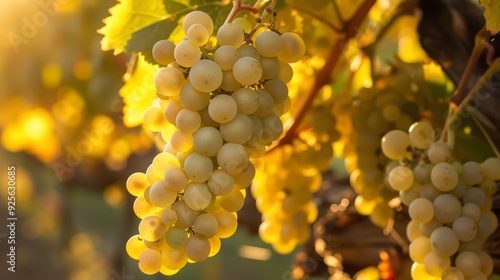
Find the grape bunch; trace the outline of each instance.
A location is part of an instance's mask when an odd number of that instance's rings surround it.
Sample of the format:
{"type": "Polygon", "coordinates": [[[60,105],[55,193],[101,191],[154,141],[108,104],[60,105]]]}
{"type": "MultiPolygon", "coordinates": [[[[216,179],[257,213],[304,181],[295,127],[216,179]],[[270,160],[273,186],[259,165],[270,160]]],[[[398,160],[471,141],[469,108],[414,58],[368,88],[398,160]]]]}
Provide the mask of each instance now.
{"type": "Polygon", "coordinates": [[[264,242],[271,244],[278,253],[286,254],[294,250],[297,244],[302,244],[308,241],[310,237],[310,226],[316,219],[318,215],[318,209],[313,200],[313,195],[321,187],[322,181],[321,173],[329,168],[331,159],[333,155],[333,143],[340,137],[335,127],[335,118],[331,112],[331,99],[329,103],[318,104],[312,107],[306,118],[304,127],[292,144],[282,146],[265,155],[259,163],[255,179],[251,189],[256,202],[257,209],[262,213],[262,222],[259,228],[259,235],[264,242]]]}
{"type": "Polygon", "coordinates": [[[413,279],[487,279],[493,270],[493,259],[482,250],[482,246],[498,226],[497,216],[491,211],[493,194],[498,190],[495,181],[500,180],[500,158],[489,158],[481,163],[470,161],[462,163],[453,157],[452,150],[448,144],[442,141],[435,141],[435,131],[427,122],[418,122],[411,126],[408,133],[402,130],[392,130],[383,137],[381,142],[382,150],[388,158],[401,162],[389,172],[388,179],[390,186],[399,193],[402,203],[408,206],[408,212],[411,220],[407,227],[407,236],[411,243],[409,247],[409,256],[414,262],[411,273],[413,279]]]}
{"type": "Polygon", "coordinates": [[[255,176],[255,167],[251,160],[260,158],[266,151],[267,146],[280,137],[283,131],[283,124],[280,118],[291,106],[286,83],[291,80],[293,73],[290,63],[300,60],[305,52],[304,42],[298,35],[261,29],[252,32],[250,24],[245,18],[238,18],[221,26],[213,38],[214,24],[209,15],[201,11],[193,11],[184,18],[182,27],[187,37],[176,45],[168,40],[161,40],[155,44],[152,51],[154,59],[161,65],[167,65],[158,71],[154,80],[158,98],[143,114],[144,127],[153,132],[158,132],[165,144],[162,152],[157,155],[145,173],[134,173],[128,178],[126,186],[129,192],[137,197],[134,204],[134,212],[141,220],[137,234],[128,241],[126,248],[130,257],[138,260],[140,270],[146,274],[161,273],[167,275],[174,275],[189,262],[198,262],[216,254],[222,245],[220,239],[231,237],[237,227],[237,211],[242,208],[247,189],[255,176]]]}
{"type": "Polygon", "coordinates": [[[380,227],[385,227],[395,214],[394,206],[390,202],[398,195],[388,185],[386,170],[389,170],[398,163],[393,161],[382,153],[380,142],[381,137],[387,132],[395,128],[407,130],[413,122],[420,118],[421,110],[419,103],[420,93],[411,90],[409,81],[403,88],[396,88],[388,87],[382,90],[378,90],[374,88],[362,88],[355,97],[350,94],[336,97],[337,101],[335,110],[339,120],[337,125],[343,136],[345,165],[350,175],[351,186],[358,195],[355,200],[355,208],[360,214],[369,216],[373,224],[380,227]]]}

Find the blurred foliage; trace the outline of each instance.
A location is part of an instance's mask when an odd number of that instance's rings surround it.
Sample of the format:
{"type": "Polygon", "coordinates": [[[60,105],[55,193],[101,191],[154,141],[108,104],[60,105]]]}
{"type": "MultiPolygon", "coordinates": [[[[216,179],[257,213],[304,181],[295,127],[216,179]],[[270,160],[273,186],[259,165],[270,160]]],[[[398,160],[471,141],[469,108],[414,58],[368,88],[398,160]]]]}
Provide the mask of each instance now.
{"type": "Polygon", "coordinates": [[[480,5],[485,7],[484,14],[485,20],[486,18],[486,29],[488,30],[493,34],[500,32],[500,3],[499,1],[489,0],[480,0],[478,1],[480,5]]]}

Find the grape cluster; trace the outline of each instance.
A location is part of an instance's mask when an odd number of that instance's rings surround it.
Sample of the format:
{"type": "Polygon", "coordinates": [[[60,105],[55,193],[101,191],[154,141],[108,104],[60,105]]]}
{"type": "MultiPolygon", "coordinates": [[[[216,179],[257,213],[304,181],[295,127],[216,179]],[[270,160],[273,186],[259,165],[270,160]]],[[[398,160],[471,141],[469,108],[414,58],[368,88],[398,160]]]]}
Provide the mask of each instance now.
{"type": "Polygon", "coordinates": [[[390,205],[391,200],[398,195],[388,185],[386,170],[398,164],[382,154],[380,140],[384,133],[396,128],[406,130],[416,120],[420,117],[420,107],[418,101],[419,92],[412,92],[410,88],[404,88],[398,89],[389,87],[382,90],[371,88],[362,88],[356,96],[351,98],[351,94],[337,97],[337,102],[335,110],[339,118],[338,127],[344,138],[344,155],[346,167],[350,174],[351,186],[358,195],[355,201],[355,208],[360,214],[369,216],[372,223],[380,227],[385,227],[395,214],[394,205],[390,205]]]}
{"type": "Polygon", "coordinates": [[[290,253],[298,244],[302,244],[310,239],[310,226],[316,219],[318,215],[318,209],[313,200],[313,195],[321,187],[322,181],[321,172],[328,169],[333,155],[333,142],[339,139],[339,135],[335,128],[335,118],[330,109],[332,104],[317,104],[311,108],[305,122],[308,128],[301,131],[291,145],[285,145],[274,150],[264,156],[258,166],[256,177],[252,186],[252,193],[256,200],[257,209],[262,213],[262,222],[259,228],[259,234],[262,240],[272,245],[275,251],[283,254],[290,253]]]}
{"type": "Polygon", "coordinates": [[[386,133],[381,142],[383,153],[391,159],[401,162],[389,172],[388,180],[392,188],[399,192],[402,203],[408,206],[408,210],[411,220],[407,227],[407,235],[411,243],[409,247],[409,256],[414,262],[411,272],[413,279],[486,279],[493,272],[493,262],[491,257],[482,250],[482,246],[497,227],[498,223],[496,216],[491,210],[492,204],[492,195],[498,190],[495,181],[500,180],[500,158],[490,158],[481,163],[470,161],[462,163],[453,157],[451,148],[447,143],[435,140],[435,134],[432,126],[424,122],[418,122],[411,126],[408,133],[402,130],[394,130],[386,133]]]}
{"type": "Polygon", "coordinates": [[[160,69],[155,76],[155,86],[159,99],[144,112],[143,121],[145,128],[154,132],[159,132],[165,144],[162,152],[155,157],[145,173],[132,173],[126,184],[129,192],[136,197],[134,211],[142,220],[139,225],[139,234],[132,237],[126,245],[127,253],[139,262],[139,268],[146,274],[160,273],[172,276],[189,262],[198,262],[216,254],[221,246],[220,239],[230,237],[237,228],[237,211],[242,208],[247,188],[255,176],[255,165],[249,160],[259,158],[266,152],[266,148],[283,133],[283,125],[280,117],[291,107],[286,83],[292,78],[293,72],[289,64],[301,59],[305,51],[304,42],[294,33],[280,34],[272,30],[257,30],[254,37],[249,36],[249,22],[241,17],[224,24],[216,31],[217,46],[213,37],[214,23],[208,14],[200,11],[193,11],[185,16],[182,26],[187,38],[176,45],[168,40],[158,41],[153,48],[153,57],[160,64],[169,66],[160,69]]]}

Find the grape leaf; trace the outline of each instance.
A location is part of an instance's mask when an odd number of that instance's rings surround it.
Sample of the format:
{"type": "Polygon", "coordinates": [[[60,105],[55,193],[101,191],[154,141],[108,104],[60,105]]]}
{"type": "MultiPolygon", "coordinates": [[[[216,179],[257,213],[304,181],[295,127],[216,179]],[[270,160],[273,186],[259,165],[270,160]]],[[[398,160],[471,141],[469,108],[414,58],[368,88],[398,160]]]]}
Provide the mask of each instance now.
{"type": "Polygon", "coordinates": [[[174,1],[151,0],[146,1],[132,0],[118,0],[120,2],[109,10],[111,15],[104,20],[105,26],[97,31],[104,36],[101,42],[102,50],[114,50],[115,55],[123,52],[128,42],[134,33],[144,28],[165,18],[168,14],[164,2],[172,2],[174,1]]]}
{"type": "Polygon", "coordinates": [[[500,1],[496,0],[479,0],[479,4],[485,7],[484,15],[486,22],[486,29],[490,31],[491,34],[495,34],[500,31],[500,1]]]}
{"type": "Polygon", "coordinates": [[[123,119],[124,124],[129,127],[134,127],[142,124],[142,116],[145,110],[151,105],[153,100],[156,96],[156,91],[154,83],[154,77],[159,69],[158,65],[153,65],[146,62],[143,56],[139,55],[136,62],[136,66],[133,72],[126,82],[119,91],[120,96],[122,97],[125,105],[123,109],[124,116],[123,119]]]}

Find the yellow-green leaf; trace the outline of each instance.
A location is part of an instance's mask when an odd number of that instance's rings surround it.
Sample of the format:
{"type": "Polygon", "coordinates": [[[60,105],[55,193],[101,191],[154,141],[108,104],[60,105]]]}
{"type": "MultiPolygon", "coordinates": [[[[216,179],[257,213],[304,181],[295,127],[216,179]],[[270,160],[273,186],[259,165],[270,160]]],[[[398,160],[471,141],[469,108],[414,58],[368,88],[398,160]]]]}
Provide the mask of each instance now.
{"type": "Polygon", "coordinates": [[[486,29],[490,31],[491,34],[495,34],[500,31],[500,1],[496,0],[479,0],[480,5],[484,6],[485,8],[484,15],[486,22],[486,29]]]}
{"type": "Polygon", "coordinates": [[[144,0],[119,0],[119,3],[110,9],[111,16],[104,19],[105,26],[97,31],[104,36],[101,45],[103,50],[114,50],[115,55],[124,51],[133,34],[151,25],[168,18],[170,14],[179,10],[187,8],[185,5],[174,1],[152,0],[142,1],[144,0]]]}
{"type": "Polygon", "coordinates": [[[159,69],[159,66],[147,63],[143,57],[139,55],[137,59],[135,69],[122,88],[121,88],[119,93],[122,98],[125,105],[123,109],[124,117],[124,124],[129,127],[134,127],[142,124],[142,117],[145,110],[150,107],[156,95],[156,91],[154,83],[154,77],[159,69]]]}

